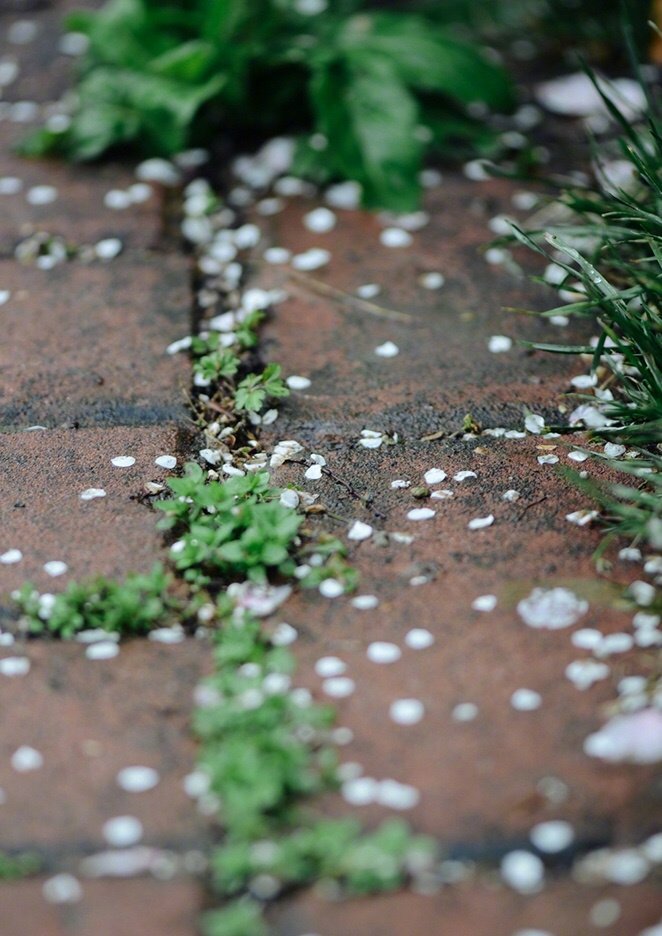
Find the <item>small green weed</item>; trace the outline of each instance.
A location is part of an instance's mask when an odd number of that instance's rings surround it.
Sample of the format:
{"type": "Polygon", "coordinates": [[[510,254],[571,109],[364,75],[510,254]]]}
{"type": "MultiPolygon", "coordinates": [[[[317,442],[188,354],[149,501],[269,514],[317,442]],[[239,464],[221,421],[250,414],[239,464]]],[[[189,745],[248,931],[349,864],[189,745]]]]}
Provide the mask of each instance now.
{"type": "Polygon", "coordinates": [[[647,457],[628,461],[607,459],[611,469],[637,479],[636,485],[622,483],[600,484],[591,479],[581,477],[578,472],[567,472],[570,479],[582,490],[600,504],[603,509],[603,519],[610,539],[614,536],[625,537],[635,544],[647,543],[655,550],[662,550],[662,457],[650,453],[647,457]]]}
{"type": "Polygon", "coordinates": [[[50,634],[67,640],[83,630],[98,629],[129,636],[144,635],[156,625],[165,623],[182,612],[181,604],[169,591],[174,580],[159,563],[147,575],[131,574],[121,581],[99,578],[86,582],[71,582],[65,591],[54,596],[41,595],[29,582],[12,595],[22,614],[21,626],[31,635],[50,634]]]}
{"type": "Polygon", "coordinates": [[[541,231],[514,231],[515,238],[551,261],[562,271],[555,288],[575,292],[576,298],[544,313],[549,316],[561,314],[594,319],[601,330],[595,346],[568,346],[560,344],[533,344],[542,351],[590,355],[597,386],[592,394],[585,394],[582,400],[592,417],[591,434],[634,447],[642,458],[631,462],[614,461],[613,468],[640,476],[636,488],[621,484],[604,487],[584,486],[602,503],[611,530],[660,546],[659,446],[662,442],[662,220],[662,122],[654,99],[646,87],[650,108],[645,124],[635,125],[625,117],[614,100],[596,83],[606,106],[620,131],[616,152],[607,145],[595,153],[597,180],[594,186],[567,189],[558,196],[568,218],[563,225],[541,231]],[[609,179],[609,167],[617,156],[620,160],[621,182],[609,179]],[[555,252],[551,255],[545,241],[555,252]]]}
{"type": "Polygon", "coordinates": [[[175,528],[181,535],[174,558],[175,567],[185,572],[186,579],[207,584],[211,574],[225,580],[247,577],[256,582],[265,583],[271,571],[285,576],[293,574],[295,564],[291,555],[302,520],[301,516],[278,502],[280,490],[271,488],[267,472],[259,472],[225,481],[207,480],[207,475],[197,463],[188,463],[183,477],[170,479],[168,483],[176,497],[155,504],[165,515],[160,526],[165,529],[175,528]]]}
{"type": "Polygon", "coordinates": [[[290,392],[281,377],[281,366],[272,363],[267,366],[261,374],[250,374],[238,383],[235,395],[235,407],[238,412],[246,411],[260,413],[268,400],[288,397],[290,392]]]}

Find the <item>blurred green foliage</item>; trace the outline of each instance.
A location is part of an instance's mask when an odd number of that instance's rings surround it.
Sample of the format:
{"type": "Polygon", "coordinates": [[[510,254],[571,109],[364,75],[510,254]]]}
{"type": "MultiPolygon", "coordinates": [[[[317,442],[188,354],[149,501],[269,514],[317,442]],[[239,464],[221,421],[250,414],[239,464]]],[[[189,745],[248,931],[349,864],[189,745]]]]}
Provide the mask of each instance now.
{"type": "Polygon", "coordinates": [[[100,11],[72,15],[68,28],[88,35],[90,47],[83,61],[68,128],[59,133],[44,129],[25,144],[28,155],[54,151],[76,160],[91,160],[118,146],[130,145],[145,155],[167,156],[224,133],[245,139],[283,133],[299,135],[300,143],[295,170],[320,182],[350,178],[362,183],[365,204],[404,211],[415,207],[419,193],[418,173],[426,150],[439,146],[451,149],[456,142],[484,143],[484,127],[468,114],[469,105],[477,103],[496,110],[509,110],[514,102],[513,88],[505,70],[477,45],[459,38],[428,12],[383,11],[363,0],[334,0],[333,4],[312,5],[304,0],[176,0],[110,0],[100,11]]]}

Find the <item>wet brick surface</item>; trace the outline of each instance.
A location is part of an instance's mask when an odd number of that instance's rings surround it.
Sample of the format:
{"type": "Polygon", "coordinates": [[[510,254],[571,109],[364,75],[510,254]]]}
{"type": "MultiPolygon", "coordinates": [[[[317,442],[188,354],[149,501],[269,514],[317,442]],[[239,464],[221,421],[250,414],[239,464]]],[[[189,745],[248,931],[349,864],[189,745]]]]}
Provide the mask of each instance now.
{"type": "Polygon", "coordinates": [[[145,832],[139,844],[181,851],[205,846],[209,821],[197,816],[193,802],[187,797],[181,784],[194,763],[195,749],[189,727],[192,692],[209,655],[207,648],[195,640],[172,646],[139,640],[123,642],[117,658],[88,661],[83,644],[32,641],[24,648],[11,647],[11,655],[24,652],[31,662],[30,673],[21,677],[0,677],[0,703],[4,716],[0,752],[0,785],[6,797],[0,813],[0,840],[4,849],[36,852],[50,869],[77,871],[80,857],[107,848],[101,826],[112,817],[130,815],[141,820],[145,832]],[[128,766],[145,766],[157,769],[161,780],[154,789],[139,793],[123,791],[116,781],[117,771],[128,766]],[[26,744],[41,753],[44,767],[25,773],[16,772],[10,761],[15,751],[26,744]]]}
{"type": "Polygon", "coordinates": [[[186,357],[166,355],[166,345],[188,332],[188,272],[185,258],[133,254],[105,264],[82,265],[74,262],[46,272],[12,262],[0,263],[0,281],[13,294],[1,310],[5,337],[0,355],[3,377],[0,398],[0,424],[5,430],[39,424],[50,428],[65,425],[142,425],[187,420],[185,389],[189,378],[186,357]]]}
{"type": "MultiPolygon", "coordinates": [[[[489,337],[498,333],[536,340],[558,340],[559,328],[501,311],[502,306],[536,307],[545,296],[502,268],[489,267],[478,251],[489,236],[487,221],[495,212],[508,210],[512,189],[499,183],[471,184],[453,175],[428,200],[432,219],[407,251],[380,247],[376,220],[342,212],[333,234],[313,235],[301,224],[306,202],[271,219],[271,242],[298,252],[319,245],[332,251],[331,264],[301,280],[266,265],[256,267],[257,284],[283,287],[290,293],[265,328],[265,350],[288,373],[310,377],[312,386],[287,400],[270,437],[296,439],[325,457],[335,478],[307,484],[301,467],[284,467],[274,477],[312,490],[334,516],[320,524],[342,535],[356,518],[373,525],[378,536],[349,550],[362,574],[359,592],[378,595],[381,604],[373,611],[355,611],[346,597],[322,603],[318,594],[299,594],[287,605],[287,620],[299,629],[300,680],[321,699],[325,697],[313,663],[324,655],[340,657],[356,691],[338,703],[340,723],[352,729],[354,740],[343,749],[343,760],[360,764],[366,776],[395,779],[420,790],[420,803],[406,814],[416,829],[434,834],[452,857],[495,861],[512,848],[531,848],[527,833],[538,822],[562,817],[573,824],[578,849],[639,842],[656,828],[662,813],[659,792],[649,768],[604,765],[582,753],[583,740],[602,723],[619,677],[651,670],[647,652],[639,650],[609,658],[610,677],[581,692],[564,676],[568,663],[589,655],[570,644],[572,630],[595,626],[603,632],[631,631],[630,616],[614,608],[619,587],[597,577],[592,555],[600,540],[599,530],[572,527],[564,516],[589,502],[538,455],[555,453],[566,466],[572,439],[423,438],[430,433],[458,431],[467,412],[484,428],[522,429],[527,410],[543,414],[548,424],[563,422],[576,403],[562,397],[579,368],[576,360],[553,358],[516,346],[503,355],[488,351],[489,337]],[[589,600],[591,610],[571,631],[533,631],[516,614],[517,601],[538,585],[563,584],[589,600]],[[370,281],[383,287],[373,302],[411,315],[407,324],[371,316],[327,287],[352,293],[370,281]],[[425,470],[442,468],[449,477],[432,488],[453,490],[450,500],[414,500],[409,490],[390,489],[395,478],[423,486],[425,470]],[[391,703],[400,698],[421,700],[426,713],[418,725],[398,725],[388,716],[391,703]],[[403,657],[388,666],[369,661],[365,651],[373,640],[398,644],[403,657]],[[363,428],[398,434],[398,443],[369,452],[356,444],[363,428]],[[521,687],[539,692],[542,702],[536,711],[514,711],[510,696],[521,687]],[[412,627],[428,628],[436,643],[424,651],[408,649],[403,638],[412,627]],[[441,270],[447,283],[435,293],[416,286],[418,273],[441,270]],[[456,705],[468,702],[478,707],[474,721],[460,722],[452,717],[456,705]],[[472,610],[473,599],[493,593],[499,601],[491,614],[472,610]],[[406,512],[424,505],[437,511],[433,520],[411,522],[406,512]],[[378,358],[373,350],[388,339],[399,345],[398,357],[378,358]],[[382,541],[381,534],[397,531],[415,536],[411,546],[382,541]],[[493,527],[469,531],[468,521],[494,513],[493,527]],[[514,504],[501,500],[509,488],[521,494],[514,504]],[[459,482],[452,477],[465,469],[478,475],[459,482]],[[548,789],[563,790],[560,800],[547,794],[548,789]]],[[[487,891],[476,899],[442,894],[433,900],[409,897],[344,904],[305,918],[284,909],[283,935],[312,931],[327,934],[466,933],[471,936],[509,936],[528,922],[523,899],[487,891]]],[[[539,909],[529,923],[559,936],[593,932],[584,919],[595,895],[567,882],[534,899],[539,909]],[[566,918],[553,910],[559,900],[568,901],[566,918]]],[[[658,911],[651,891],[645,891],[617,932],[634,936],[658,911]]],[[[350,807],[372,825],[390,813],[382,807],[350,807]]],[[[619,564],[611,577],[622,583],[637,576],[619,564]]],[[[348,812],[340,797],[325,804],[334,815],[348,812]]]]}
{"type": "MultiPolygon", "coordinates": [[[[326,457],[338,481],[303,482],[303,469],[289,466],[275,478],[306,485],[335,516],[313,522],[342,535],[354,518],[370,522],[379,533],[401,531],[416,536],[411,546],[376,538],[350,550],[362,576],[360,591],[379,595],[378,609],[358,612],[345,597],[331,602],[315,594],[298,594],[282,613],[298,630],[299,682],[324,698],[313,664],[320,656],[338,655],[357,688],[339,704],[339,722],[354,732],[342,760],[359,763],[367,775],[409,783],[420,791],[420,803],[406,814],[417,830],[435,835],[446,854],[495,866],[504,851],[527,846],[530,827],[546,818],[572,821],[578,849],[639,842],[660,824],[659,789],[647,768],[605,766],[584,756],[581,743],[601,723],[618,679],[651,665],[639,650],[610,659],[610,677],[581,693],[563,675],[568,663],[587,655],[570,644],[570,631],[532,632],[517,616],[514,605],[537,583],[566,584],[590,600],[590,611],[577,626],[598,626],[604,633],[630,629],[629,617],[614,607],[616,590],[597,578],[591,558],[599,532],[569,526],[564,516],[586,500],[537,458],[544,440],[422,438],[459,429],[468,412],[483,427],[521,428],[526,408],[542,413],[549,423],[564,419],[574,400],[558,401],[581,364],[515,347],[505,355],[487,351],[491,334],[557,341],[557,328],[500,309],[541,304],[543,294],[481,257],[490,216],[511,209],[512,186],[505,182],[474,183],[452,173],[426,200],[433,219],[406,251],[380,247],[378,219],[344,211],[333,234],[312,234],[303,227],[304,201],[261,223],[269,242],[299,251],[322,245],[334,253],[327,269],[298,278],[255,260],[251,284],[284,286],[290,294],[264,329],[264,355],[313,380],[310,389],[287,400],[270,439],[295,438],[326,457]],[[421,503],[389,483],[399,477],[417,484],[432,466],[446,470],[453,499],[424,502],[438,511],[433,520],[414,524],[405,515],[421,503]],[[410,314],[406,324],[372,317],[345,296],[369,281],[382,285],[376,304],[410,314]],[[421,700],[426,714],[415,726],[394,725],[388,707],[401,697],[421,700]],[[402,659],[385,666],[368,661],[365,649],[373,640],[390,640],[402,649],[402,659]],[[355,443],[364,427],[398,434],[399,444],[367,452],[355,443]],[[510,695],[521,687],[541,693],[539,710],[514,711],[510,695]],[[403,638],[411,627],[426,627],[436,640],[426,651],[408,649],[403,638]],[[421,289],[416,278],[434,270],[447,278],[440,292],[421,289]],[[472,611],[472,599],[492,592],[499,602],[491,614],[472,611]],[[463,701],[478,707],[473,721],[457,722],[452,712],[463,701]],[[390,339],[401,348],[393,359],[375,357],[374,348],[390,339]],[[469,532],[467,522],[494,513],[490,529],[469,532]],[[468,468],[478,477],[455,483],[451,476],[468,468]],[[511,487],[522,495],[515,504],[500,499],[511,487]]],[[[16,430],[43,423],[50,430],[4,436],[3,549],[22,548],[23,563],[0,567],[3,592],[31,576],[43,587],[58,588],[69,576],[48,581],[41,567],[47,560],[64,559],[77,577],[95,572],[117,575],[148,566],[163,553],[152,513],[135,499],[146,481],[164,477],[153,457],[186,450],[186,361],[166,357],[163,348],[190,328],[187,261],[164,249],[162,193],[135,212],[112,212],[102,206],[105,192],[132,181],[125,168],[74,169],[45,162],[26,163],[7,153],[0,156],[0,173],[24,178],[23,192],[2,197],[0,287],[13,293],[0,312],[6,335],[0,425],[16,430]],[[75,245],[118,235],[127,252],[109,265],[73,262],[47,273],[11,261],[16,243],[37,228],[60,234],[75,245]],[[59,198],[49,206],[28,206],[24,189],[43,183],[57,185],[59,198]],[[81,502],[82,489],[106,488],[107,498],[81,502]],[[135,455],[131,469],[112,468],[110,457],[135,455]]],[[[77,871],[80,857],[103,847],[102,822],[114,815],[136,815],[144,825],[144,843],[179,852],[206,845],[209,827],[182,792],[182,780],[195,760],[188,727],[192,688],[209,661],[208,647],[192,640],[170,648],[136,640],[123,645],[115,660],[88,661],[83,646],[33,642],[24,649],[32,668],[23,678],[0,676],[0,709],[5,715],[0,757],[0,841],[5,848],[36,848],[51,869],[77,871]],[[134,763],[157,767],[162,779],[154,791],[130,795],[116,786],[116,770],[134,763]],[[26,775],[11,769],[11,754],[25,743],[42,752],[45,766],[26,775]]],[[[650,886],[592,888],[573,883],[560,869],[540,894],[524,899],[503,888],[494,872],[431,897],[404,894],[343,904],[319,903],[314,895],[284,900],[273,916],[277,936],[428,936],[509,936],[529,926],[561,936],[634,936],[660,916],[659,899],[650,886]],[[590,911],[603,899],[619,900],[620,917],[598,928],[590,911]]],[[[83,882],[84,900],[72,907],[50,907],[39,894],[42,881],[0,885],[2,935],[181,936],[194,933],[199,892],[188,880],[83,882]]],[[[66,85],[69,66],[47,38],[64,5],[41,14],[37,41],[10,53],[27,63],[7,99],[49,101],[66,85]]],[[[372,826],[388,812],[373,805],[350,810],[372,826]]],[[[351,812],[339,796],[320,804],[331,815],[351,812]]],[[[4,119],[8,142],[19,140],[24,126],[4,119]]],[[[619,567],[614,576],[622,582],[635,575],[619,567]]],[[[568,465],[564,439],[554,451],[568,465]]]]}
{"type": "Polygon", "coordinates": [[[27,881],[0,886],[0,914],[3,936],[139,936],[189,936],[194,931],[199,905],[199,892],[196,882],[185,879],[163,882],[140,879],[133,881],[83,881],[83,900],[78,904],[50,905],[43,900],[41,892],[42,881],[27,881]]]}

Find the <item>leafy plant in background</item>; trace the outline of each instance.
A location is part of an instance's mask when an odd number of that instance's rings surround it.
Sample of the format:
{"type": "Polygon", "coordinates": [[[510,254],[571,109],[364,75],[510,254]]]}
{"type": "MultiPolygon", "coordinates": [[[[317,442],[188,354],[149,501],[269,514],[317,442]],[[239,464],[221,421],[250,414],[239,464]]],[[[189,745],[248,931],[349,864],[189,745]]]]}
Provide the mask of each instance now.
{"type": "Polygon", "coordinates": [[[543,313],[547,316],[563,314],[595,320],[601,329],[596,346],[532,345],[550,352],[590,355],[597,385],[596,394],[583,400],[599,417],[591,423],[593,434],[634,447],[630,454],[640,457],[630,463],[611,461],[612,467],[640,478],[638,487],[619,484],[609,488],[591,488],[605,508],[609,524],[617,531],[661,547],[662,541],[659,476],[662,436],[662,122],[654,99],[648,93],[649,113],[644,126],[633,126],[601,85],[595,84],[619,130],[616,153],[600,147],[595,151],[596,181],[595,186],[566,189],[558,199],[565,206],[566,222],[560,226],[526,233],[516,230],[514,237],[554,262],[560,271],[556,289],[574,292],[576,299],[543,313]],[[551,255],[545,242],[556,251],[551,255]]]}
{"type": "Polygon", "coordinates": [[[75,14],[68,21],[69,28],[89,36],[89,43],[74,97],[70,126],[62,132],[43,129],[24,144],[26,154],[58,152],[74,160],[91,160],[116,147],[129,145],[147,155],[169,155],[225,134],[244,142],[281,132],[300,137],[295,170],[324,183],[336,178],[360,181],[366,205],[408,211],[418,202],[418,174],[425,151],[439,146],[448,152],[459,139],[485,143],[484,128],[468,115],[467,107],[477,102],[495,109],[510,109],[514,92],[505,71],[473,44],[457,40],[450,31],[421,12],[381,12],[363,0],[336,0],[311,16],[310,5],[300,0],[197,0],[184,4],[170,0],[110,0],[100,11],[75,14]]]}

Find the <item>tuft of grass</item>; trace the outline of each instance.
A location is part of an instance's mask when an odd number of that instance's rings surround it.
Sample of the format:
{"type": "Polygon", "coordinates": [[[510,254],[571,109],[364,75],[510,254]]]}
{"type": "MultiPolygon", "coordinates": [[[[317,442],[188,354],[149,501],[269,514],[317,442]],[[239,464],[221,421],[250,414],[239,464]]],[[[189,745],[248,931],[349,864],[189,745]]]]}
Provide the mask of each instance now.
{"type": "Polygon", "coordinates": [[[110,0],[99,10],[70,16],[67,27],[88,36],[89,48],[83,60],[67,127],[59,133],[45,127],[25,143],[23,151],[34,156],[56,151],[73,160],[92,160],[118,147],[130,147],[149,156],[168,156],[224,135],[239,140],[286,134],[297,139],[293,171],[321,182],[350,178],[362,184],[365,205],[407,212],[417,204],[419,193],[418,173],[425,153],[439,149],[450,152],[467,142],[471,148],[494,145],[496,136],[470,115],[472,103],[507,111],[514,105],[514,89],[504,70],[478,45],[461,39],[425,12],[379,10],[379,4],[358,0],[334,0],[312,15],[304,3],[269,0],[192,0],[184,6],[174,0],[110,0]]]}
{"type": "Polygon", "coordinates": [[[525,232],[515,228],[513,237],[557,266],[561,270],[555,289],[572,293],[572,299],[544,313],[546,317],[560,314],[593,320],[600,328],[596,342],[586,346],[540,343],[531,345],[546,352],[589,355],[596,386],[582,397],[576,420],[584,420],[591,435],[632,447],[630,454],[639,458],[633,462],[612,461],[613,467],[639,478],[636,487],[623,484],[589,488],[603,506],[611,530],[660,547],[660,446],[662,442],[662,121],[655,99],[644,84],[649,104],[648,117],[637,126],[628,119],[602,83],[589,71],[619,132],[614,149],[608,144],[594,147],[595,184],[564,189],[557,198],[564,211],[566,222],[549,229],[525,232]],[[612,178],[617,167],[619,180],[612,178]]]}
{"type": "MultiPolygon", "coordinates": [[[[613,471],[623,473],[628,479],[637,479],[635,484],[620,483],[600,484],[593,479],[583,478],[577,471],[566,471],[567,475],[573,483],[601,505],[603,512],[602,518],[607,530],[607,541],[615,536],[628,538],[633,544],[646,543],[655,550],[662,550],[662,457],[650,453],[647,457],[629,461],[605,459],[613,471]]],[[[604,552],[604,545],[599,553],[604,552]]]]}

